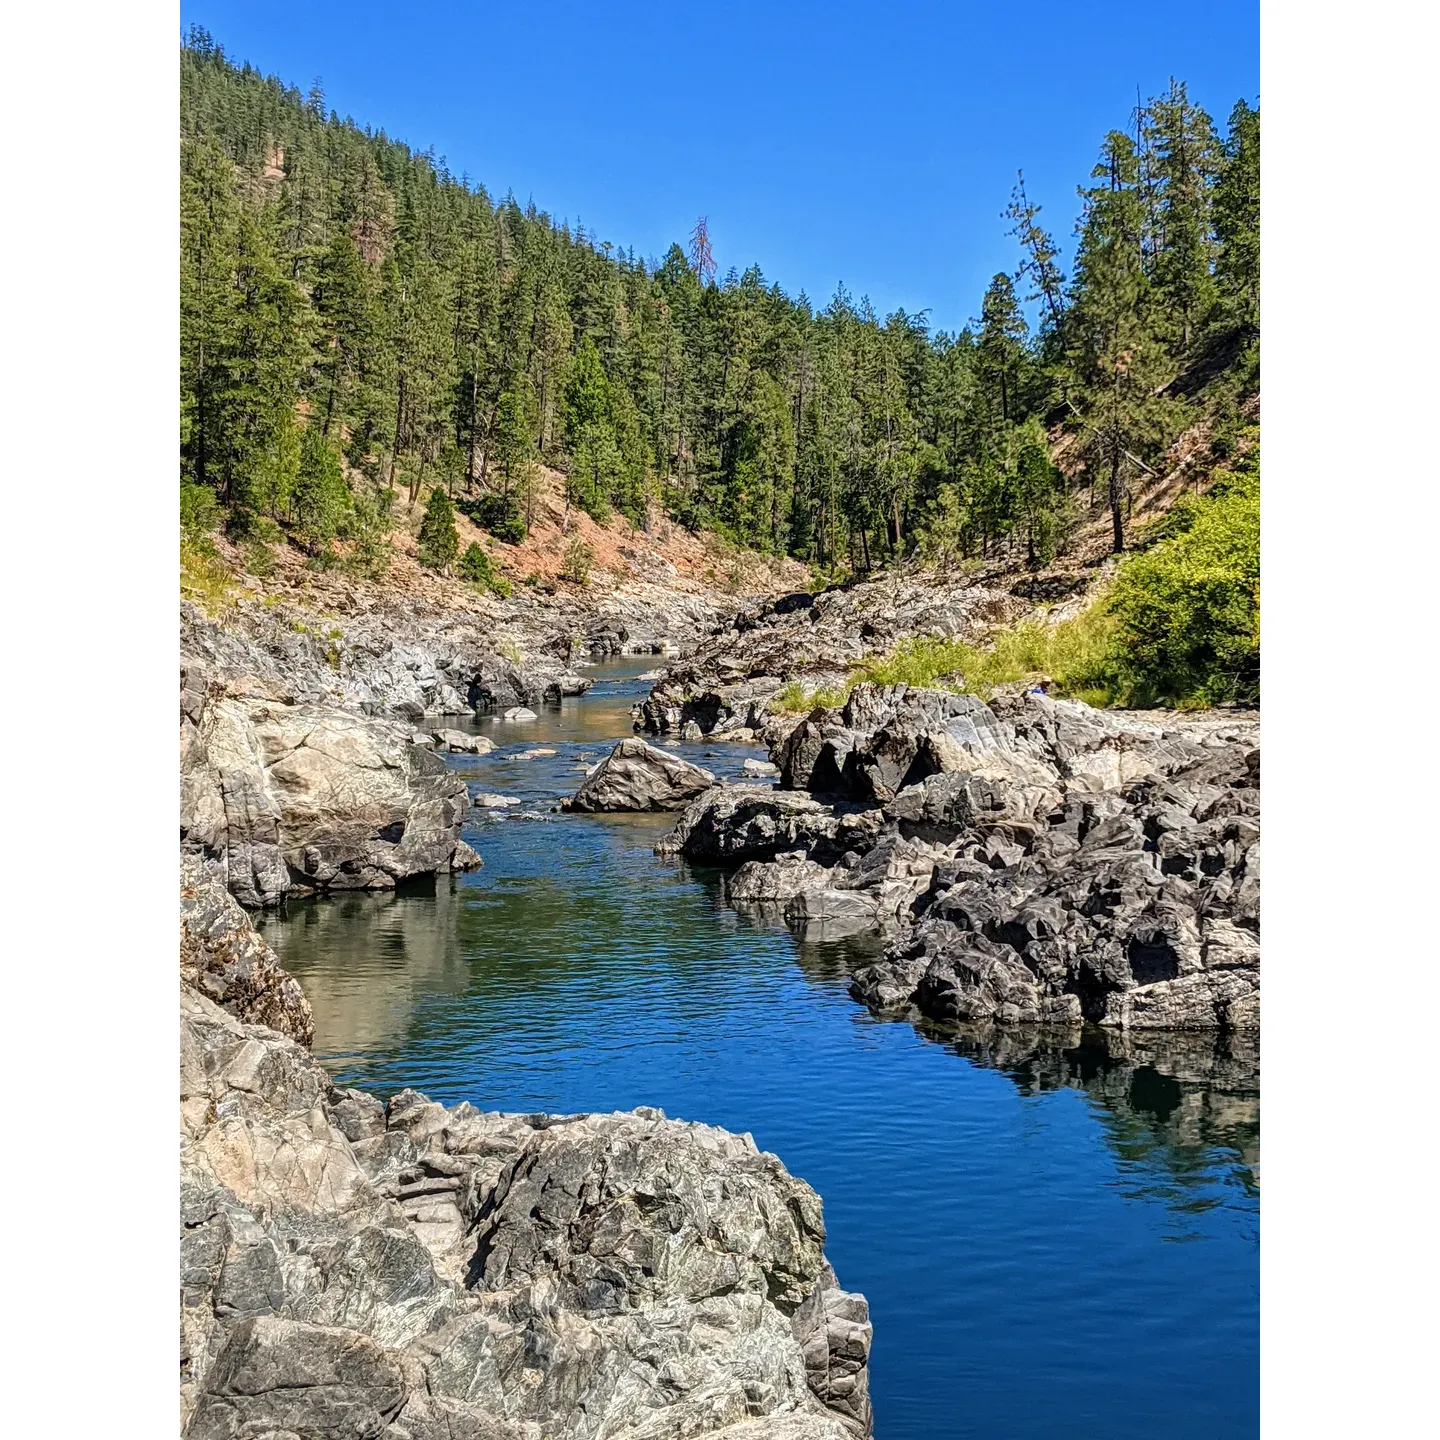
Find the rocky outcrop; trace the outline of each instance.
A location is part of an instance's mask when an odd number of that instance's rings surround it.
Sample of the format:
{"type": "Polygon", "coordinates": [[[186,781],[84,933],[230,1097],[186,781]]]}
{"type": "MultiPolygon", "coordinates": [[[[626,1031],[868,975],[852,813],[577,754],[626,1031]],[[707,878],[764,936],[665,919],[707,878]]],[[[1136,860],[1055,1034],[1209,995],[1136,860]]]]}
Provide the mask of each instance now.
{"type": "Polygon", "coordinates": [[[825,1232],[818,1196],[748,1138],[647,1110],[588,1116],[503,1115],[440,1105],[407,1090],[384,1105],[362,1092],[338,1089],[301,1045],[267,1027],[246,1023],[181,983],[181,1420],[189,1440],[271,1435],[497,1440],[662,1440],[677,1435],[745,1440],[851,1440],[871,1430],[867,1374],[871,1332],[864,1298],[841,1290],[823,1254],[825,1232]]]}
{"type": "Polygon", "coordinates": [[[867,847],[878,829],[878,820],[855,806],[827,803],[808,795],[778,790],[769,785],[731,785],[701,795],[686,808],[673,831],[656,844],[655,852],[664,857],[679,857],[703,863],[733,864],[750,860],[771,860],[783,852],[798,850],[825,863],[832,863],[855,846],[867,847]]]}
{"type": "Polygon", "coordinates": [[[308,1047],[314,1031],[311,1008],[298,982],[283,969],[273,952],[256,931],[248,916],[227,892],[219,868],[194,855],[182,854],[180,864],[180,970],[182,981],[244,1021],[264,1025],[308,1047]]]}
{"type": "Polygon", "coordinates": [[[328,890],[388,888],[409,877],[474,867],[479,859],[458,836],[468,803],[465,783],[430,749],[415,744],[409,726],[322,704],[293,704],[242,694],[186,668],[181,676],[181,844],[220,860],[230,892],[245,905],[269,905],[291,895],[328,890]]]}
{"type": "Polygon", "coordinates": [[[566,809],[585,812],[668,811],[683,809],[693,798],[717,785],[714,774],[671,753],[649,745],[636,737],[621,740],[566,803],[566,809]]]}
{"type": "Polygon", "coordinates": [[[840,709],[814,711],[772,747],[783,789],[731,786],[695,801],[657,850],[698,861],[741,865],[726,890],[737,903],[783,903],[790,924],[878,928],[894,937],[881,960],[854,975],[851,994],[881,1014],[914,1012],[951,1022],[1015,1025],[1098,1024],[1127,1031],[1153,1029],[1254,1031],[1259,1018],[1259,723],[1242,716],[1152,720],[1025,693],[991,701],[933,691],[859,685],[840,709]]]}
{"type": "Polygon", "coordinates": [[[526,650],[478,617],[413,614],[397,596],[388,605],[329,619],[297,607],[242,603],[220,620],[212,620],[192,605],[181,603],[181,664],[240,694],[253,694],[297,704],[325,705],[417,723],[424,719],[541,702],[549,688],[584,688],[588,683],[568,673],[571,638],[557,632],[525,633],[526,650]]]}
{"type": "Polygon", "coordinates": [[[304,592],[240,598],[215,619],[191,603],[180,604],[181,663],[244,690],[298,703],[324,704],[418,722],[425,718],[555,704],[588,689],[592,681],[577,668],[584,656],[629,653],[679,654],[728,619],[739,600],[636,580],[633,592],[544,594],[521,587],[505,600],[453,585],[426,599],[415,586],[400,590],[330,573],[307,576],[304,592]]]}
{"type": "Polygon", "coordinates": [[[996,625],[1019,618],[1030,606],[1006,593],[972,585],[958,586],[934,575],[890,573],[816,594],[797,593],[769,599],[741,611],[729,625],[717,628],[689,657],[671,668],[633,712],[637,729],[653,734],[677,733],[692,723],[706,736],[751,739],[767,726],[769,702],[789,683],[807,691],[839,684],[863,661],[890,648],[898,639],[917,633],[974,640],[996,625]]]}

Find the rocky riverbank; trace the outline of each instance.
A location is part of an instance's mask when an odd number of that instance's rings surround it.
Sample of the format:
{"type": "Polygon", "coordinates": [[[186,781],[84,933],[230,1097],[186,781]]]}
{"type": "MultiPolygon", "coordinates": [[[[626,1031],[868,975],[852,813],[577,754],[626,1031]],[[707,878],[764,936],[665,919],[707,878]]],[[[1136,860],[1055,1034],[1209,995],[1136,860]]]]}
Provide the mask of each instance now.
{"type": "Polygon", "coordinates": [[[1035,601],[999,586],[963,585],[926,571],[890,573],[818,593],[800,592],[764,599],[741,609],[728,624],[715,628],[692,652],[671,667],[635,712],[636,728],[658,736],[695,727],[695,736],[750,741],[762,735],[775,708],[769,704],[787,685],[807,694],[842,684],[858,665],[910,635],[927,634],[974,641],[1033,612],[1035,601]]]}
{"type": "Polygon", "coordinates": [[[623,582],[545,591],[521,586],[507,599],[421,571],[401,555],[399,580],[384,584],[333,572],[289,568],[285,575],[237,588],[213,614],[186,600],[180,606],[182,846],[223,863],[230,891],[247,906],[272,905],[288,896],[337,890],[387,888],[407,879],[470,868],[479,861],[458,836],[468,802],[464,786],[430,750],[454,748],[443,718],[491,713],[524,715],[587,690],[589,657],[629,652],[675,656],[727,620],[742,598],[669,573],[665,557],[636,543],[626,552],[640,569],[623,582]]]}
{"type": "Polygon", "coordinates": [[[1101,711],[1034,692],[981,701],[942,691],[860,684],[841,707],[816,709],[804,718],[763,717],[778,784],[713,787],[691,802],[657,852],[730,869],[726,884],[732,903],[780,907],[788,923],[824,935],[879,927],[893,937],[882,959],[853,976],[852,994],[876,1012],[1009,1026],[1098,1024],[1119,1029],[1256,1030],[1259,1022],[1259,721],[1253,715],[1140,715],[1101,711]]]}
{"type": "Polygon", "coordinates": [[[386,1102],[334,1086],[305,1048],[309,1009],[210,865],[191,857],[182,871],[181,1102],[182,1429],[193,1440],[251,1435],[366,1435],[392,1439],[655,1440],[706,1434],[733,1440],[840,1440],[869,1433],[869,1321],[864,1298],[841,1290],[825,1258],[820,1199],[748,1138],[647,1110],[591,1116],[502,1115],[440,1105],[408,1090],[386,1102]],[[289,1031],[251,1022],[261,1014],[289,1031]]]}

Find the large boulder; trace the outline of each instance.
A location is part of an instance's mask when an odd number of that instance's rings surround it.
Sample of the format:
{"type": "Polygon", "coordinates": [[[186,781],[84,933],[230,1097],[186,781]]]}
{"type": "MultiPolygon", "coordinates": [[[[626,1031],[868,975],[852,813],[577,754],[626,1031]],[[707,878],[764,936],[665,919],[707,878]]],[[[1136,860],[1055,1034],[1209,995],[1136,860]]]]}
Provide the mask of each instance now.
{"type": "Polygon", "coordinates": [[[809,859],[803,849],[779,854],[771,861],[751,860],[744,863],[726,879],[724,888],[727,899],[734,903],[778,903],[785,902],[806,891],[822,889],[833,873],[825,867],[809,859]]]}
{"type": "Polygon", "coordinates": [[[243,905],[274,905],[287,895],[332,890],[388,888],[409,877],[472,867],[479,860],[458,836],[468,803],[465,781],[429,750],[414,744],[411,727],[326,705],[281,702],[183,690],[181,842],[218,858],[225,868],[229,890],[243,905]]]}
{"type": "Polygon", "coordinates": [[[439,1105],[409,1091],[383,1106],[358,1092],[336,1090],[304,1050],[273,1031],[239,1022],[187,987],[182,989],[182,1416],[187,1437],[347,1434],[506,1437],[542,1433],[568,1440],[722,1434],[763,1416],[800,1440],[868,1434],[869,1319],[863,1298],[841,1290],[823,1256],[824,1230],[818,1196],[748,1138],[648,1111],[579,1117],[507,1116],[439,1105]]]}
{"type": "Polygon", "coordinates": [[[566,806],[571,810],[589,812],[636,811],[671,811],[683,809],[691,800],[716,785],[716,778],[711,772],[670,753],[651,746],[637,737],[621,740],[606,759],[587,778],[566,806]]]}
{"type": "Polygon", "coordinates": [[[706,863],[731,865],[750,860],[769,860],[784,852],[800,850],[821,864],[832,864],[848,850],[868,848],[878,830],[879,815],[850,806],[823,803],[807,794],[778,790],[768,785],[731,785],[715,789],[692,802],[678,820],[675,830],[656,844],[656,854],[706,863]]]}

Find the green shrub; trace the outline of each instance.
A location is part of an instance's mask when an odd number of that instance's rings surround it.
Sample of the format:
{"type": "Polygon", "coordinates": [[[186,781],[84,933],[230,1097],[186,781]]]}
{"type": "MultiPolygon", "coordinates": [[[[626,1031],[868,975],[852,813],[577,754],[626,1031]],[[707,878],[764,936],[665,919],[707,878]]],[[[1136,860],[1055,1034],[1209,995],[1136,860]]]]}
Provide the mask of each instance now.
{"type": "Polygon", "coordinates": [[[497,539],[510,544],[518,544],[525,539],[527,528],[518,498],[512,494],[485,495],[476,499],[455,501],[456,508],[497,539]]]}
{"type": "Polygon", "coordinates": [[[848,700],[853,681],[840,682],[834,685],[813,687],[808,689],[797,680],[791,680],[769,700],[767,708],[774,713],[808,713],[818,707],[829,708],[839,708],[848,700]]]}
{"type": "Polygon", "coordinates": [[[181,548],[181,594],[200,604],[208,614],[214,615],[234,604],[232,589],[235,578],[233,571],[216,552],[215,546],[206,534],[201,537],[202,543],[193,543],[182,535],[181,548]]]}
{"type": "Polygon", "coordinates": [[[459,549],[459,541],[454,522],[454,507],[445,490],[437,485],[430,492],[418,535],[420,563],[431,570],[444,571],[455,562],[459,549]]]}
{"type": "Polygon", "coordinates": [[[208,486],[182,481],[180,488],[180,521],[182,530],[188,538],[194,540],[215,530],[221,521],[221,511],[215,492],[208,486]]]}
{"type": "Polygon", "coordinates": [[[459,560],[458,571],[461,578],[505,598],[512,593],[512,586],[498,571],[488,553],[477,542],[471,542],[459,560]]]}
{"type": "Polygon", "coordinates": [[[581,585],[587,584],[594,561],[593,548],[577,537],[567,548],[559,575],[581,585]]]}
{"type": "Polygon", "coordinates": [[[1197,707],[1237,700],[1254,701],[1259,699],[1259,458],[1242,471],[1221,473],[1205,498],[1187,500],[1167,518],[1164,538],[1122,562],[1108,598],[1108,608],[1116,623],[1116,661],[1131,704],[1197,707]]]}
{"type": "Polygon", "coordinates": [[[986,646],[973,646],[955,639],[913,636],[853,673],[851,680],[952,689],[988,698],[998,686],[1045,677],[1054,692],[1098,705],[1201,707],[1259,699],[1259,457],[1248,457],[1243,470],[1220,473],[1209,495],[1183,500],[1145,538],[1146,547],[1123,558],[1108,593],[1080,615],[1052,626],[1036,621],[1001,632],[986,646]]]}
{"type": "Polygon", "coordinates": [[[247,542],[243,548],[246,569],[250,574],[262,579],[268,578],[274,573],[276,566],[274,550],[268,542],[256,539],[247,542]]]}

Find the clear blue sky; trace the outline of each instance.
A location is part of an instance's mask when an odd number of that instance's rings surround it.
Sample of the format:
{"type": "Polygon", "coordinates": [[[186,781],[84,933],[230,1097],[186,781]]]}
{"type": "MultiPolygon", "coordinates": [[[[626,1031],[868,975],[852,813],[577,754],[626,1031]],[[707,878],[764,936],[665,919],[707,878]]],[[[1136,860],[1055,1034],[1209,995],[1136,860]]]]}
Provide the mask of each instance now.
{"type": "Polygon", "coordinates": [[[181,0],[182,25],[205,25],[230,56],[306,89],[318,75],[333,109],[438,156],[500,197],[505,191],[645,256],[659,256],[706,214],[720,270],[759,263],[767,279],[823,305],[842,280],[856,298],[867,293],[880,314],[928,309],[937,328],[956,329],[975,313],[990,276],[1017,263],[1003,211],[1019,167],[1067,255],[1072,247],[1077,185],[1085,181],[1106,130],[1127,127],[1138,86],[1147,97],[1179,77],[1222,126],[1236,98],[1258,99],[1259,49],[1257,0],[1218,0],[1189,8],[1136,0],[957,0],[953,3],[638,3],[376,3],[372,0],[181,0]]]}

